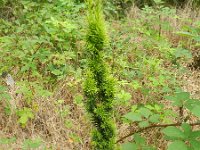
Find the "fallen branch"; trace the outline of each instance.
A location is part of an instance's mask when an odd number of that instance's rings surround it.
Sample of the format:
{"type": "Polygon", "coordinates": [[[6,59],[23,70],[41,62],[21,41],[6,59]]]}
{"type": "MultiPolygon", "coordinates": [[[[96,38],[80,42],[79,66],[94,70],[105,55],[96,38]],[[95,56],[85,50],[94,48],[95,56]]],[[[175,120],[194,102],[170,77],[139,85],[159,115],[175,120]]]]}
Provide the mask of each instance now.
{"type": "MultiPolygon", "coordinates": [[[[164,124],[156,125],[158,124],[153,125],[143,128],[136,130],[134,130],[130,131],[130,133],[123,137],[116,141],[118,142],[115,143],[118,143],[122,141],[128,137],[132,136],[133,134],[142,132],[148,129],[161,127],[164,128],[162,127],[175,126],[180,126],[183,124],[181,123],[176,123],[172,124],[164,124]]],[[[195,122],[197,123],[191,123],[188,125],[193,126],[200,125],[200,122],[195,122]]]]}

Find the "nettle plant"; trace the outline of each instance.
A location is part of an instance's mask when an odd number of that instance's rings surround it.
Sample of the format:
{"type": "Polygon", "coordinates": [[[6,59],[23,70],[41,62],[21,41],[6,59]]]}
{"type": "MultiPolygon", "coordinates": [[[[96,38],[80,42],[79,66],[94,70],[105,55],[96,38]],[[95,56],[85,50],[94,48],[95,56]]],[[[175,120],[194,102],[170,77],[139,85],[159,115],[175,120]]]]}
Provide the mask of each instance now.
{"type": "Polygon", "coordinates": [[[86,108],[89,113],[91,117],[92,122],[95,127],[92,133],[92,145],[93,149],[98,150],[111,150],[115,149],[115,130],[114,123],[112,118],[113,114],[114,87],[114,79],[109,75],[108,67],[105,63],[103,58],[105,49],[108,43],[108,40],[105,29],[105,25],[102,12],[102,7],[101,9],[102,4],[101,0],[87,0],[88,17],[88,30],[86,38],[86,50],[88,63],[88,67],[86,75],[86,79],[84,85],[84,91],[86,99],[86,108]]]}
{"type": "MultiPolygon", "coordinates": [[[[140,135],[141,133],[150,129],[163,128],[161,132],[164,136],[166,140],[170,141],[167,149],[170,150],[182,149],[187,150],[198,150],[200,146],[200,132],[197,128],[193,129],[194,126],[199,126],[200,124],[199,120],[200,114],[200,101],[196,99],[192,99],[190,96],[190,93],[179,90],[173,94],[165,97],[165,99],[170,100],[172,104],[173,109],[169,109],[165,108],[163,104],[156,103],[152,104],[148,104],[142,105],[140,104],[132,106],[131,112],[127,113],[124,117],[125,121],[131,123],[135,122],[138,126],[138,129],[135,129],[125,136],[119,139],[117,142],[121,142],[128,137],[133,136],[133,142],[122,144],[122,149],[124,150],[151,149],[155,149],[153,145],[146,145],[145,138],[140,135]],[[195,117],[196,122],[192,121],[195,117]],[[179,111],[172,111],[177,110],[179,111]]],[[[158,138],[154,140],[159,140],[158,138]]]]}

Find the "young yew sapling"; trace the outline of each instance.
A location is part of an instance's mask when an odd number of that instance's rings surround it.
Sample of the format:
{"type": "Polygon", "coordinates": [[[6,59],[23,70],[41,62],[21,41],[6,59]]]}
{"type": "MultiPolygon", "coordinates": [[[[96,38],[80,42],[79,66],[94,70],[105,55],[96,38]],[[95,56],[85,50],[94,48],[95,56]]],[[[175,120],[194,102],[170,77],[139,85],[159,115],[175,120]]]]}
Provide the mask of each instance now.
{"type": "Polygon", "coordinates": [[[92,122],[95,127],[92,133],[92,145],[93,149],[98,150],[114,150],[115,136],[115,130],[114,123],[112,119],[113,111],[114,89],[114,78],[109,74],[108,67],[103,59],[105,49],[108,45],[108,39],[106,33],[103,15],[101,6],[102,6],[101,0],[87,0],[88,18],[88,30],[86,38],[86,51],[88,63],[85,83],[84,84],[84,92],[86,99],[86,108],[89,113],[91,117],[92,122]]]}

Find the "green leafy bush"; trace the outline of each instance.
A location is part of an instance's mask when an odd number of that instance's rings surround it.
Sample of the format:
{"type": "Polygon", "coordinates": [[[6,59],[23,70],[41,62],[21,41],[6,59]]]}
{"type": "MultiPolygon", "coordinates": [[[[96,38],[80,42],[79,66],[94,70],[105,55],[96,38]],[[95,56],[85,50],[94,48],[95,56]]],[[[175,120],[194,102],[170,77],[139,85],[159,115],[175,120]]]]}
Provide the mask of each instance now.
{"type": "MultiPolygon", "coordinates": [[[[0,63],[0,74],[6,71],[13,75],[16,80],[16,90],[11,92],[22,95],[19,101],[19,105],[16,112],[19,118],[18,122],[24,127],[26,126],[29,120],[34,118],[35,108],[35,99],[43,97],[50,97],[54,88],[58,81],[65,79],[66,76],[72,76],[80,72],[80,64],[82,51],[77,43],[79,43],[82,39],[82,26],[83,22],[81,13],[84,14],[85,4],[77,4],[73,1],[69,1],[67,2],[62,0],[54,1],[22,1],[24,0],[17,1],[3,0],[0,9],[0,63]],[[9,12],[6,11],[8,7],[9,12]],[[7,13],[10,15],[5,15],[7,13]]],[[[10,114],[9,100],[9,94],[5,91],[3,85],[0,88],[0,101],[4,100],[3,106],[7,114],[10,114]]]]}

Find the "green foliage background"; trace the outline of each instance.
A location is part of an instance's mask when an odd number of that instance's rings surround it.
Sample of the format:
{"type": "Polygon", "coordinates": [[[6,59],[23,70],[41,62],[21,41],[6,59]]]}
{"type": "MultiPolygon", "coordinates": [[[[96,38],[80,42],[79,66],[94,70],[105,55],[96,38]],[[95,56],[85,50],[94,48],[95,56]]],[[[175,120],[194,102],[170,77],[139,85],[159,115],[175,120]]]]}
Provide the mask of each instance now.
{"type": "MultiPolygon", "coordinates": [[[[50,103],[54,106],[51,113],[56,114],[55,125],[57,120],[63,120],[62,129],[71,133],[62,137],[59,143],[72,144],[72,149],[84,149],[86,144],[82,134],[88,134],[91,126],[87,125],[87,120],[91,120],[94,128],[91,141],[88,135],[89,143],[88,149],[92,145],[94,149],[113,149],[120,145],[121,150],[138,149],[155,149],[160,147],[159,142],[168,150],[174,150],[180,145],[180,149],[198,149],[200,145],[198,127],[193,129],[193,121],[199,120],[200,114],[200,104],[195,91],[189,92],[182,89],[188,82],[182,79],[195,76],[191,72],[193,66],[197,75],[199,55],[200,27],[199,20],[195,20],[195,17],[189,17],[183,13],[177,13],[177,10],[181,12],[184,7],[180,8],[175,6],[182,6],[187,2],[170,0],[163,1],[157,0],[152,1],[138,0],[114,0],[102,1],[103,7],[101,8],[98,0],[96,4],[89,0],[87,6],[83,0],[58,0],[54,1],[48,0],[0,0],[0,73],[9,72],[15,80],[17,89],[12,93],[1,77],[0,82],[0,115],[4,122],[13,124],[20,130],[6,132],[7,126],[3,126],[5,135],[12,133],[13,137],[0,137],[0,144],[9,145],[16,142],[23,143],[21,147],[25,149],[30,148],[37,148],[46,142],[49,149],[53,147],[47,139],[25,139],[19,142],[20,138],[13,136],[22,134],[31,135],[34,130],[33,126],[43,121],[48,111],[41,103],[45,101],[50,103]],[[131,135],[128,140],[124,139],[124,143],[113,144],[124,134],[124,127],[129,132],[133,127],[136,131],[154,125],[178,123],[178,126],[169,126],[160,131],[155,129],[150,137],[144,132],[131,135]],[[12,113],[11,102],[16,98],[19,102],[16,108],[12,113]],[[140,9],[136,9],[135,13],[128,13],[134,2],[140,9]],[[84,133],[77,134],[78,127],[85,128],[84,133]],[[83,120],[74,125],[74,118],[79,118],[83,120]],[[163,143],[170,141],[169,145],[163,143]],[[89,115],[85,111],[85,105],[89,115]],[[119,127],[116,132],[115,126],[119,127]],[[105,23],[102,10],[105,16],[105,23]],[[147,3],[148,7],[144,7],[147,3]]],[[[199,1],[192,1],[195,7],[199,5],[199,1]]],[[[44,132],[38,130],[39,134],[44,132]]],[[[47,133],[44,137],[49,136],[47,133]]],[[[190,9],[194,9],[186,5],[190,9]]]]}

